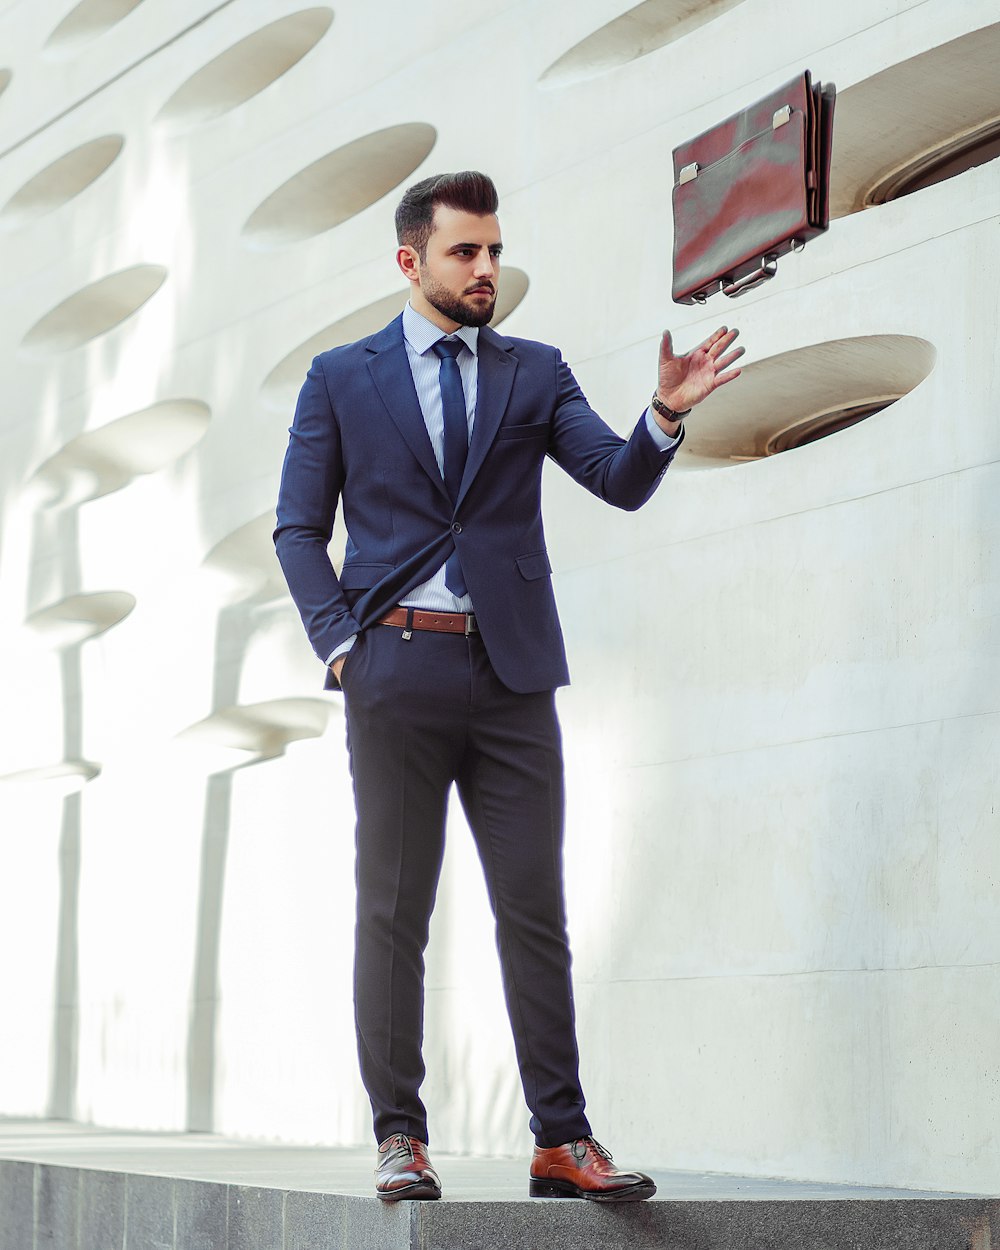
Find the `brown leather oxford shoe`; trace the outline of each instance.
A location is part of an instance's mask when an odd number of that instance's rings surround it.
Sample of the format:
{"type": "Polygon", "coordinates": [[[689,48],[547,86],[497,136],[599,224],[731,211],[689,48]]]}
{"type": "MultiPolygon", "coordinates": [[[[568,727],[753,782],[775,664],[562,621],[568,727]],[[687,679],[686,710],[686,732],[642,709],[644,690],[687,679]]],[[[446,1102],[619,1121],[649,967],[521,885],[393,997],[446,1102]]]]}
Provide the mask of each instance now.
{"type": "Polygon", "coordinates": [[[611,1154],[590,1136],[552,1148],[535,1147],[531,1164],[529,1192],[531,1197],[578,1198],[601,1202],[636,1201],[651,1198],[657,1189],[651,1178],[642,1173],[621,1171],[614,1166],[611,1154]]]}
{"type": "Polygon", "coordinates": [[[422,1140],[399,1133],[389,1137],[379,1144],[375,1173],[377,1197],[385,1201],[412,1200],[435,1200],[441,1197],[440,1181],[429,1160],[426,1144],[422,1140]]]}

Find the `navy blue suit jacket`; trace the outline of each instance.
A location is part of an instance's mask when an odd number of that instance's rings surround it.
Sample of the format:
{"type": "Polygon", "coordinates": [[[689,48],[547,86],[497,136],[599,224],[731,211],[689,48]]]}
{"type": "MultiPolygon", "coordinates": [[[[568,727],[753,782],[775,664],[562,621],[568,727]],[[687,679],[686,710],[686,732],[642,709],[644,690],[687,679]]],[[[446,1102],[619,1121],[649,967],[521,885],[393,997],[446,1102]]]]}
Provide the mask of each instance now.
{"type": "MultiPolygon", "coordinates": [[[[440,568],[456,544],[487,653],[499,678],[516,693],[551,689],[570,680],[555,604],[540,508],[542,465],[547,454],[587,489],[615,506],[634,511],[650,497],[675,453],[658,449],[641,418],[628,441],[621,439],[593,412],[557,348],[528,340],[505,338],[486,326],[479,332],[478,399],[468,459],[457,504],[453,508],[439,473],[412,380],[399,317],[373,336],[316,356],[299,396],[282,475],[275,538],[278,557],[314,650],[323,661],[347,638],[372,626],[384,612],[440,568]],[[339,501],[350,538],[339,578],[327,552],[339,501]]],[[[337,686],[329,672],[327,688],[337,686]]]]}

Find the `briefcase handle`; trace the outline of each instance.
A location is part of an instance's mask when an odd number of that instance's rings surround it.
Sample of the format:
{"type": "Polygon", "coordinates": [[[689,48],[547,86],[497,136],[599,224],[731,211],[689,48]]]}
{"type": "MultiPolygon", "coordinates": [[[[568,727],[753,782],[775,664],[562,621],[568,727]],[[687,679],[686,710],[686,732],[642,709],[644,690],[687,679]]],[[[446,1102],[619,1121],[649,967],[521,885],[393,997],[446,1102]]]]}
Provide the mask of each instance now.
{"type": "Polygon", "coordinates": [[[763,257],[762,264],[760,268],[746,275],[738,281],[721,286],[722,293],[731,298],[737,298],[772,278],[776,275],[778,257],[777,253],[769,253],[763,257]]]}

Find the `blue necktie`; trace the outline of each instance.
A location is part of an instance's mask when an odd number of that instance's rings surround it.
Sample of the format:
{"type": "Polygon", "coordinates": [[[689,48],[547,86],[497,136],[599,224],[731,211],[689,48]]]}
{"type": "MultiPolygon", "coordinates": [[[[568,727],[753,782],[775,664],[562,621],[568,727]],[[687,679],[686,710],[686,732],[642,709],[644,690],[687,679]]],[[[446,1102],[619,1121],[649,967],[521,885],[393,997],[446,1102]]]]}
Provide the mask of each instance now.
{"type": "MultiPolygon", "coordinates": [[[[468,452],[468,426],[465,396],[457,357],[463,345],[461,340],[439,340],[432,348],[440,360],[439,373],[444,425],[444,482],[453,505],[457,501],[468,452]]],[[[451,592],[460,597],[468,593],[457,551],[446,560],[445,583],[451,592]]]]}

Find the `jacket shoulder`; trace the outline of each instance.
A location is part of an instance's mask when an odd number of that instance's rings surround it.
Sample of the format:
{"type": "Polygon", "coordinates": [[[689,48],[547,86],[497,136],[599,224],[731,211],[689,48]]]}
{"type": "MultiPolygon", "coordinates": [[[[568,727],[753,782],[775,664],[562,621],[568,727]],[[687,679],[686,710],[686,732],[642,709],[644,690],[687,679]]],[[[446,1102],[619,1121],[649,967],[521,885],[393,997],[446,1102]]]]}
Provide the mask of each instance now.
{"type": "Polygon", "coordinates": [[[536,340],[504,335],[488,327],[479,333],[486,336],[490,342],[501,350],[509,351],[523,361],[530,362],[545,360],[550,360],[559,354],[559,349],[552,345],[536,340]]]}
{"type": "Polygon", "coordinates": [[[345,366],[353,366],[364,360],[372,350],[381,350],[402,342],[401,315],[381,329],[351,342],[337,345],[317,354],[313,361],[325,369],[345,366]]]}
{"type": "Polygon", "coordinates": [[[350,366],[360,362],[367,354],[367,345],[375,336],[371,335],[351,343],[338,345],[320,352],[314,358],[314,365],[317,364],[325,370],[334,369],[345,365],[350,366]]]}

